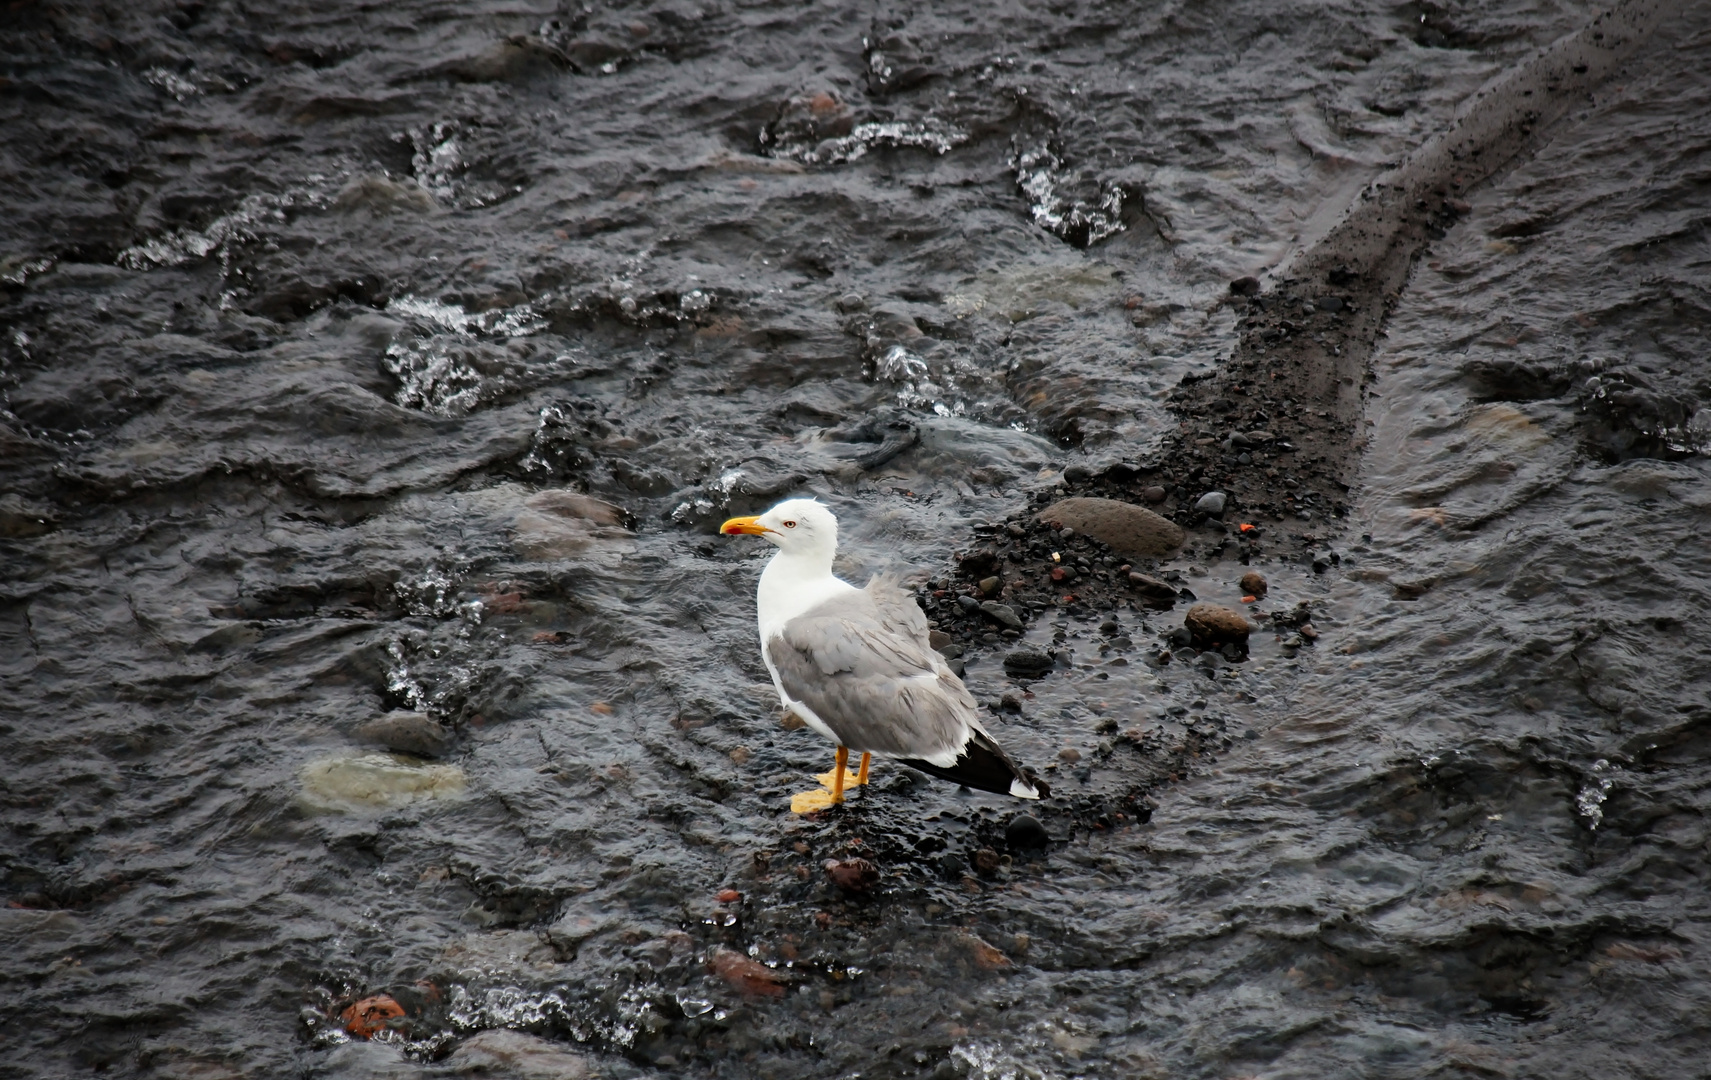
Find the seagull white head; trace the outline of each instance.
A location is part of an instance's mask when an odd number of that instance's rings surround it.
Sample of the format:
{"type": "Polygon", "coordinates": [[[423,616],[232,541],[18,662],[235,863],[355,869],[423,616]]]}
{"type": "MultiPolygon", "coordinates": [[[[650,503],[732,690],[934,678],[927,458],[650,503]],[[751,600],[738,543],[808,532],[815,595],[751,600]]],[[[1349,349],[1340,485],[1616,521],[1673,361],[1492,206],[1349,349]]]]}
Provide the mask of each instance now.
{"type": "Polygon", "coordinates": [[[829,566],[836,552],[838,528],[836,519],[829,509],[813,499],[790,499],[757,516],[733,518],[723,523],[720,532],[726,535],[758,535],[780,549],[780,554],[806,556],[829,566]]]}

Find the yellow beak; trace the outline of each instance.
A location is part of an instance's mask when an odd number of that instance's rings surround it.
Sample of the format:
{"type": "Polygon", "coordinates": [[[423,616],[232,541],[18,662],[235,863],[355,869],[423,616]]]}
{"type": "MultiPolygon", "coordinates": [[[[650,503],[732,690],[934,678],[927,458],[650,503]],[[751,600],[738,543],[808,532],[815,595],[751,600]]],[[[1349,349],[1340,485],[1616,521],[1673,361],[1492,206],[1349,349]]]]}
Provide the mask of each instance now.
{"type": "Polygon", "coordinates": [[[720,529],[721,534],[728,535],[760,535],[774,531],[758,523],[758,517],[739,517],[730,519],[724,522],[720,529]]]}

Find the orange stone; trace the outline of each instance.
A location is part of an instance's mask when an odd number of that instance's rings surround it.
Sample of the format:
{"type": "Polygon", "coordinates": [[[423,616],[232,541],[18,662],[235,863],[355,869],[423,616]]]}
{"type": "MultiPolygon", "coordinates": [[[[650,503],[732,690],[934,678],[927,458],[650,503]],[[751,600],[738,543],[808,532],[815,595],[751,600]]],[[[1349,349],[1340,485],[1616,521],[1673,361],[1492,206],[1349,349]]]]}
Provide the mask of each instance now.
{"type": "Polygon", "coordinates": [[[780,998],[784,996],[783,976],[778,972],[728,947],[718,947],[709,958],[710,969],[730,986],[747,997],[771,997],[780,998]]]}
{"type": "Polygon", "coordinates": [[[346,1008],[341,1015],[346,1031],[355,1037],[368,1039],[386,1029],[389,1021],[405,1016],[405,1009],[389,995],[379,994],[358,1001],[346,1008]]]}

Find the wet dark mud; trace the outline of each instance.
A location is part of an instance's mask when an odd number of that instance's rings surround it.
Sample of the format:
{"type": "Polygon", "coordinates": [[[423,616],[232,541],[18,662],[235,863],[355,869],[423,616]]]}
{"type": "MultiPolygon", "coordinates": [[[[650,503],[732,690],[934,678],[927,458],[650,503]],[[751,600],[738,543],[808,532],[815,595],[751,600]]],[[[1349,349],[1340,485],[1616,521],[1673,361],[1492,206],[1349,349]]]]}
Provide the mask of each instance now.
{"type": "Polygon", "coordinates": [[[2,12],[0,336],[0,898],[6,1071],[25,1076],[1692,1076],[1704,1071],[1707,750],[1706,559],[1706,18],[1694,6],[1193,4],[1012,6],[23,4],[2,12]],[[1025,807],[885,767],[841,809],[800,819],[784,807],[832,757],[821,739],[781,726],[750,623],[761,554],[712,535],[718,520],[800,493],[824,498],[844,521],[843,574],[906,573],[1007,750],[1051,779],[1053,799],[1025,807]],[[1180,550],[1136,555],[1040,518],[1077,495],[1144,504],[1184,530],[1180,550]],[[1227,606],[1253,625],[1242,648],[1184,633],[1189,606],[1227,606]]]}

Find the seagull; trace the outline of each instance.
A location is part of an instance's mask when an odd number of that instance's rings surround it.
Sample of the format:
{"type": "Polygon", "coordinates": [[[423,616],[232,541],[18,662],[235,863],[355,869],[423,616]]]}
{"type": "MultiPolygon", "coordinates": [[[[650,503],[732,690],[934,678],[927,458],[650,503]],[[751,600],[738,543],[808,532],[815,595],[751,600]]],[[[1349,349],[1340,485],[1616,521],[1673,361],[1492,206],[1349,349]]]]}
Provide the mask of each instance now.
{"type": "Polygon", "coordinates": [[[722,523],[722,535],[758,535],[778,548],[761,575],[756,596],[761,653],[784,708],[836,744],[835,769],[819,778],[829,790],[794,795],[791,809],[801,814],[843,802],[849,751],[861,752],[860,769],[850,784],[866,784],[873,754],[976,789],[1032,800],[1050,793],[1033,771],[1014,764],[980,723],[975,699],[929,644],[927,619],[911,593],[881,574],[860,590],[831,573],[837,546],[837,520],[828,508],[813,499],[790,499],[757,516],[733,518],[722,523]]]}

